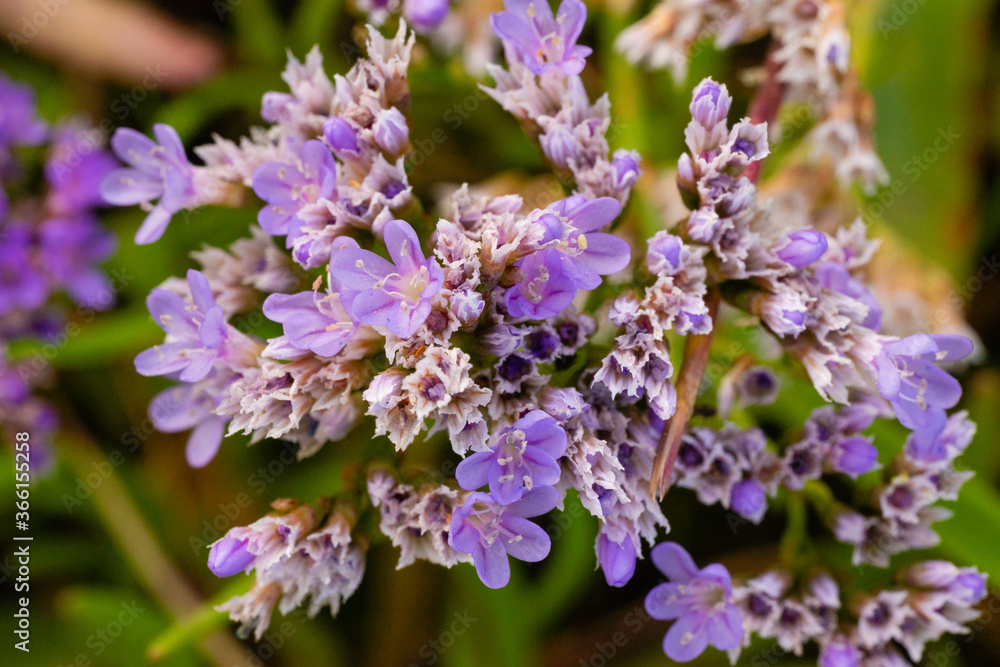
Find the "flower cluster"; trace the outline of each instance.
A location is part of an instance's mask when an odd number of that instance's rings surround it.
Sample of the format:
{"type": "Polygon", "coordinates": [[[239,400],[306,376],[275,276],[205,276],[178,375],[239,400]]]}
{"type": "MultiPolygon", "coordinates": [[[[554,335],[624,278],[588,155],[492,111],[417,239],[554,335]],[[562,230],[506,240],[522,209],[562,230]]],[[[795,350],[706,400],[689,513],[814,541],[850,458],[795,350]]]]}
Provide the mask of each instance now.
{"type": "Polygon", "coordinates": [[[14,342],[30,339],[47,343],[66,335],[66,311],[57,294],[65,292],[76,306],[75,313],[85,319],[114,305],[115,293],[110,278],[99,268],[116,250],[117,238],[99,223],[95,209],[106,204],[100,193],[101,180],[118,165],[114,158],[103,149],[104,135],[79,119],[68,119],[51,126],[38,117],[33,90],[0,74],[0,272],[0,424],[5,440],[14,443],[14,433],[29,432],[32,436],[32,467],[39,473],[53,460],[49,446],[57,425],[56,413],[47,402],[33,394],[34,389],[45,384],[49,373],[48,361],[41,355],[11,360],[7,351],[14,342]],[[33,189],[32,165],[22,160],[22,147],[44,146],[45,154],[40,188],[33,189]]]}
{"type": "MultiPolygon", "coordinates": [[[[272,513],[214,543],[208,564],[218,576],[254,571],[255,588],[219,607],[260,638],[274,610],[339,608],[359,585],[368,544],[380,534],[400,550],[399,568],[421,559],[448,567],[471,563],[486,587],[503,587],[511,578],[511,560],[544,561],[552,546],[545,515],[576,501],[598,521],[594,555],[609,586],[626,586],[646,552],[667,579],[646,597],[651,617],[673,621],[663,647],[672,660],[692,660],[710,645],[736,656],[755,634],[798,654],[809,640],[819,644],[824,665],[855,665],[903,646],[911,657],[942,632],[963,632],[984,592],[982,575],[943,564],[902,573],[907,588],[863,593],[868,601],[892,597],[897,621],[879,629],[865,600],[848,622],[846,597],[859,583],[835,569],[832,556],[796,548],[810,526],[790,521],[783,552],[787,568],[736,581],[721,563],[699,569],[681,545],[657,542],[670,525],[657,496],[670,486],[690,489],[698,503],[728,508],[741,524],[772,522],[771,504],[820,512],[836,539],[856,546],[855,561],[888,566],[893,553],[934,544],[929,524],[945,515],[935,501],[954,498],[968,475],[955,467],[974,430],[964,413],[950,414],[962,388],[942,365],[967,356],[974,344],[959,335],[882,330],[882,311],[865,274],[877,246],[861,222],[832,224],[788,212],[781,190],[757,185],[770,142],[766,118],[728,120],[732,101],[726,86],[707,78],[694,89],[676,181],[686,213],[652,231],[626,209],[640,178],[639,153],[610,147],[615,139],[608,96],[591,101],[580,78],[591,50],[579,43],[587,8],[578,0],[564,0],[554,12],[547,3],[510,2],[490,19],[508,66],[491,65],[489,95],[518,120],[550,164],[565,192],[528,205],[521,194],[464,185],[449,188],[430,214],[411,183],[408,69],[416,38],[404,24],[391,39],[370,27],[366,54],[346,74],[328,78],[317,49],[283,73],[290,90],[263,96],[260,127],[236,143],[222,138],[194,150],[204,164],[193,165],[170,127],[154,126],[155,141],[122,129],[111,143],[129,167],[106,176],[103,191],[116,204],[140,203],[150,210],[136,241],[154,241],[176,213],[205,204],[259,199],[250,239],[194,253],[200,267],[153,290],[147,303],[166,340],[135,358],[137,371],[177,381],[149,406],[160,431],[191,431],[186,454],[191,466],[208,465],[228,433],[291,441],[302,459],[357,430],[344,446],[365,451],[344,473],[358,476],[334,496],[308,504],[278,500],[272,513]],[[794,424],[785,413],[753,426],[755,415],[775,402],[786,385],[816,389],[817,399],[794,424]],[[894,462],[879,461],[885,446],[868,433],[877,420],[894,420],[912,432],[894,462]],[[728,336],[750,340],[712,376],[713,343],[728,336]],[[874,488],[878,507],[841,503],[843,487],[874,488]],[[265,340],[241,324],[258,309],[278,333],[265,340]],[[811,568],[801,592],[789,596],[796,575],[811,568]],[[644,254],[628,241],[645,232],[644,254]]],[[[784,40],[775,55],[786,90],[844,90],[846,41],[824,3],[811,3],[823,17],[782,18],[789,2],[768,4],[733,40],[775,30],[784,40]]],[[[698,3],[706,17],[726,3],[698,3]]],[[[654,16],[673,16],[670,0],[654,16]]]]}
{"type": "Polygon", "coordinates": [[[820,646],[819,663],[822,667],[879,664],[908,664],[900,648],[916,663],[920,662],[926,645],[949,633],[964,634],[970,632],[966,624],[979,615],[972,608],[986,596],[986,577],[973,568],[960,568],[946,561],[925,561],[911,566],[898,574],[901,587],[858,596],[849,605],[842,600],[840,586],[830,573],[821,571],[811,575],[797,595],[788,593],[794,580],[787,571],[773,570],[734,586],[732,596],[743,619],[742,641],[729,652],[734,659],[754,636],[774,638],[783,650],[800,657],[807,643],[814,642],[820,646]]]}
{"type": "Polygon", "coordinates": [[[888,182],[888,176],[872,144],[873,119],[871,98],[859,87],[858,75],[850,63],[850,43],[844,3],[839,0],[661,0],[649,15],[620,34],[615,44],[632,63],[644,63],[653,68],[669,68],[677,82],[685,80],[689,54],[696,41],[712,36],[720,49],[769,35],[772,43],[766,62],[767,79],[753,114],[755,120],[776,120],[783,105],[801,105],[806,116],[797,111],[770,128],[772,138],[777,138],[783,129],[798,130],[811,118],[815,123],[807,136],[815,159],[829,165],[844,186],[859,181],[869,193],[888,182]]]}

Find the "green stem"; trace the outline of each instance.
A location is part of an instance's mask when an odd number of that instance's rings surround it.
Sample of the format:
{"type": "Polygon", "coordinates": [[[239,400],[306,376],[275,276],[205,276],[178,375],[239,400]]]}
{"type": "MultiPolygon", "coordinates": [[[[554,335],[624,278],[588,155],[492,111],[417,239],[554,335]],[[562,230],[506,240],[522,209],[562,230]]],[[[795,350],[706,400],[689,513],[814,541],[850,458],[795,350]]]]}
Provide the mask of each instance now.
{"type": "MultiPolygon", "coordinates": [[[[155,601],[176,619],[198,610],[204,602],[159,545],[135,504],[117,476],[113,474],[93,491],[92,499],[96,510],[111,538],[143,587],[155,601]]],[[[92,462],[102,459],[103,453],[77,429],[64,435],[60,451],[79,475],[86,475],[92,462]]],[[[203,654],[219,667],[237,664],[243,659],[243,652],[236,640],[226,633],[219,632],[203,639],[199,644],[203,654]]]]}
{"type": "Polygon", "coordinates": [[[785,532],[781,540],[781,556],[784,563],[790,565],[795,562],[807,537],[807,508],[804,496],[799,493],[793,493],[788,496],[787,505],[787,523],[785,532]]]}

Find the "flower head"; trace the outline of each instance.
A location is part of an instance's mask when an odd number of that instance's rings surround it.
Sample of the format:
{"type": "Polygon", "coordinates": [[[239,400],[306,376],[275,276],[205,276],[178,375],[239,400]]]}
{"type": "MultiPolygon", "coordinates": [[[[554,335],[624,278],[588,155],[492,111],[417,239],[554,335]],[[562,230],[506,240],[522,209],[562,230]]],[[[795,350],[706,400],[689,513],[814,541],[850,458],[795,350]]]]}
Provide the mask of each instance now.
{"type": "Polygon", "coordinates": [[[391,220],[383,227],[383,237],[392,262],[372,252],[355,247],[342,247],[333,252],[330,263],[330,274],[339,285],[341,302],[357,321],[374,326],[384,326],[392,333],[401,338],[411,337],[431,312],[431,299],[440,292],[445,274],[434,258],[425,258],[416,234],[410,225],[400,220],[391,220]]]}
{"type": "Polygon", "coordinates": [[[310,140],[303,145],[300,157],[294,164],[273,161],[263,163],[255,170],[253,178],[253,189],[258,196],[269,204],[258,213],[258,222],[265,231],[273,235],[284,235],[289,233],[291,219],[300,214],[308,214],[302,210],[319,203],[319,213],[323,214],[322,201],[334,199],[336,195],[336,165],[328,148],[319,140],[310,140]]]}
{"type": "MultiPolygon", "coordinates": [[[[354,335],[356,327],[352,318],[343,305],[340,295],[332,290],[327,293],[312,290],[295,294],[270,294],[263,304],[263,313],[270,320],[282,323],[285,337],[295,348],[311,351],[320,356],[332,357],[342,350],[354,335]]],[[[340,244],[357,247],[349,238],[340,244]]]]}
{"type": "Polygon", "coordinates": [[[591,48],[576,44],[586,20],[586,5],[580,0],[563,0],[554,18],[548,0],[505,0],[506,11],[492,14],[490,21],[491,27],[513,54],[533,72],[540,75],[556,70],[567,76],[579,75],[585,64],[585,58],[593,52],[591,48]]]}
{"type": "Polygon", "coordinates": [[[117,157],[130,166],[115,170],[106,176],[101,185],[101,194],[107,202],[120,206],[144,204],[159,198],[159,203],[153,207],[136,233],[135,242],[139,244],[153,243],[162,236],[174,214],[197,203],[197,195],[194,185],[194,168],[188,160],[182,143],[175,129],[165,124],[154,124],[153,129],[157,142],[130,128],[118,128],[111,140],[111,146],[117,157]]]}
{"type": "Polygon", "coordinates": [[[194,382],[208,375],[228,335],[225,317],[222,307],[216,304],[207,280],[203,274],[192,269],[187,275],[191,296],[190,302],[173,292],[163,289],[154,289],[147,299],[147,306],[155,321],[167,335],[166,342],[140,353],[135,360],[136,369],[141,374],[149,376],[178,374],[179,379],[186,382],[194,382]]]}
{"type": "Polygon", "coordinates": [[[678,662],[686,662],[700,655],[710,643],[720,650],[727,650],[737,647],[742,637],[742,617],[732,598],[732,587],[730,574],[721,564],[711,564],[699,570],[687,552],[679,544],[668,542],[657,545],[650,554],[655,566],[671,581],[657,585],[646,597],[645,608],[653,618],[660,620],[677,619],[664,637],[663,647],[667,656],[678,662]]]}
{"type": "Polygon", "coordinates": [[[878,388],[881,395],[890,402],[900,423],[913,430],[922,429],[939,420],[943,429],[943,410],[953,407],[961,397],[961,386],[955,378],[939,367],[937,363],[961,359],[972,352],[972,342],[964,336],[944,334],[915,334],[902,339],[889,339],[882,344],[882,348],[875,360],[878,388]]]}
{"type": "Polygon", "coordinates": [[[514,265],[520,272],[520,280],[505,293],[504,298],[507,309],[511,316],[532,319],[545,319],[557,315],[570,305],[577,292],[576,273],[571,261],[567,256],[552,247],[531,254],[517,261],[514,265]]]}
{"type": "Polygon", "coordinates": [[[491,449],[471,455],[458,465],[455,474],[460,486],[467,490],[475,490],[488,483],[492,497],[498,503],[509,504],[519,499],[528,491],[537,486],[551,486],[559,482],[560,472],[558,460],[566,451],[566,433],[553,417],[540,410],[533,410],[509,427],[502,430],[494,437],[491,449]]]}
{"type": "Polygon", "coordinates": [[[527,519],[550,512],[559,501],[559,494],[553,487],[544,486],[525,493],[521,499],[509,505],[501,505],[494,502],[488,494],[479,492],[470,494],[463,505],[454,512],[450,525],[448,544],[458,552],[471,554],[479,577],[489,588],[501,588],[509,582],[510,575],[509,556],[528,562],[538,562],[548,555],[551,545],[550,538],[544,530],[527,519]]]}

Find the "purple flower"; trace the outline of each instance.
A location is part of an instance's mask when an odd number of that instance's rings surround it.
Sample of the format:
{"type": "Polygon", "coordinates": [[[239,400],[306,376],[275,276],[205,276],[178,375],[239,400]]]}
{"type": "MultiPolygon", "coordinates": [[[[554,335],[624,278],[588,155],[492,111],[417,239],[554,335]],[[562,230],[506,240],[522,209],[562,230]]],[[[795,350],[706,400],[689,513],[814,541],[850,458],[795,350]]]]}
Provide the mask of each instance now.
{"type": "Polygon", "coordinates": [[[584,67],[585,59],[593,51],[588,47],[576,44],[586,20],[586,6],[579,0],[563,0],[554,18],[547,0],[505,0],[506,11],[492,14],[490,20],[491,27],[513,54],[533,72],[540,75],[557,69],[567,76],[578,75],[584,67]]]}
{"type": "Polygon", "coordinates": [[[746,479],[734,485],[731,491],[729,500],[730,506],[737,514],[756,524],[760,523],[767,509],[767,502],[765,490],[760,483],[752,479],[746,479]]]}
{"type": "Polygon", "coordinates": [[[571,304],[577,292],[576,274],[568,257],[554,248],[550,248],[533,253],[517,261],[514,265],[520,272],[520,281],[505,292],[504,299],[508,311],[512,317],[524,317],[535,320],[553,317],[561,312],[571,304]]]}
{"type": "Polygon", "coordinates": [[[963,358],[972,352],[972,342],[964,336],[948,334],[915,334],[902,339],[887,339],[875,361],[878,388],[881,395],[890,402],[899,421],[908,428],[915,430],[927,427],[934,421],[939,421],[940,411],[953,407],[961,397],[961,387],[957,380],[935,364],[963,358]]]}
{"type": "Polygon", "coordinates": [[[256,558],[247,548],[248,540],[228,537],[224,537],[212,545],[208,559],[208,567],[217,577],[228,577],[250,568],[256,558]]]}
{"type": "Polygon", "coordinates": [[[854,436],[839,440],[830,451],[829,459],[834,469],[855,478],[878,468],[878,451],[868,438],[860,436],[854,436]]]}
{"type": "Polygon", "coordinates": [[[559,482],[560,472],[558,460],[565,452],[567,444],[566,433],[553,417],[540,410],[533,410],[510,426],[502,430],[495,436],[490,450],[474,454],[463,460],[456,469],[455,476],[461,488],[474,491],[488,483],[492,497],[496,502],[506,505],[518,500],[535,486],[551,486],[559,482]]]}
{"type": "Polygon", "coordinates": [[[598,561],[609,586],[621,587],[628,583],[634,574],[637,558],[637,551],[631,536],[625,533],[619,541],[615,541],[603,525],[598,536],[596,546],[598,561]]]}
{"type": "Polygon", "coordinates": [[[638,179],[641,173],[641,169],[639,163],[640,157],[637,152],[624,149],[617,149],[612,156],[612,166],[615,171],[615,185],[617,189],[624,190],[627,188],[631,188],[638,179]]]}
{"type": "Polygon", "coordinates": [[[45,122],[38,118],[35,101],[35,94],[31,87],[12,81],[0,71],[0,165],[4,162],[6,148],[13,146],[38,145],[46,139],[47,129],[45,122]]]}
{"type": "Polygon", "coordinates": [[[710,129],[727,118],[732,99],[728,94],[726,86],[718,83],[710,78],[706,78],[695,87],[689,109],[694,120],[704,127],[710,129]]]}
{"type": "Polygon", "coordinates": [[[186,460],[191,467],[196,468],[204,467],[215,457],[221,444],[228,418],[217,415],[212,412],[221,400],[221,393],[226,390],[213,382],[207,385],[203,383],[181,384],[170,388],[157,395],[150,403],[148,413],[153,424],[158,431],[166,433],[174,433],[192,430],[185,447],[186,460]]]}
{"type": "MultiPolygon", "coordinates": [[[[342,350],[354,335],[355,329],[354,322],[342,303],[340,295],[334,291],[324,294],[314,290],[292,294],[270,294],[263,304],[263,314],[272,321],[282,323],[285,337],[297,348],[311,351],[320,356],[332,357],[342,350]]],[[[359,247],[352,239],[339,239],[341,247],[359,247]]]]}
{"type": "Polygon", "coordinates": [[[546,210],[558,217],[543,215],[541,221],[547,228],[547,236],[560,239],[558,250],[570,260],[574,279],[579,289],[593,289],[601,285],[601,276],[617,273],[628,265],[630,258],[630,245],[624,240],[614,235],[597,231],[607,227],[621,213],[621,204],[615,198],[605,197],[589,200],[578,194],[551,204],[546,210]]]}
{"type": "Polygon", "coordinates": [[[330,274],[339,285],[341,302],[357,321],[374,326],[384,326],[392,333],[401,338],[408,338],[423,324],[431,310],[431,299],[441,291],[444,275],[435,258],[425,258],[416,234],[410,225],[400,220],[390,220],[383,228],[383,237],[392,261],[388,261],[372,252],[354,247],[336,249],[331,255],[330,274]]]}
{"type": "Polygon", "coordinates": [[[54,282],[67,291],[78,304],[97,309],[109,308],[113,303],[114,292],[108,277],[95,266],[111,257],[117,246],[117,240],[113,234],[99,224],[95,217],[79,215],[71,218],[54,218],[46,221],[41,225],[39,233],[39,251],[46,260],[46,270],[54,282]]]}
{"type": "Polygon", "coordinates": [[[186,274],[193,302],[189,302],[173,292],[155,288],[147,299],[147,306],[154,319],[167,335],[167,342],[144,351],[135,358],[135,367],[140,374],[148,376],[179,374],[178,378],[185,382],[195,382],[209,374],[228,334],[224,312],[221,306],[216,305],[208,282],[203,274],[192,269],[186,274]]]}
{"type": "Polygon", "coordinates": [[[152,243],[162,236],[174,214],[197,203],[197,195],[194,188],[194,169],[188,160],[176,129],[164,124],[155,124],[152,129],[159,144],[131,128],[118,128],[111,140],[111,146],[117,157],[131,167],[113,170],[101,183],[101,194],[107,202],[120,206],[145,204],[159,198],[160,202],[153,207],[136,233],[135,241],[138,245],[152,243]]]}
{"type": "Polygon", "coordinates": [[[118,162],[109,152],[102,150],[82,128],[74,124],[66,124],[57,129],[45,167],[45,176],[50,185],[47,201],[48,208],[60,215],[68,215],[80,213],[105,203],[101,190],[101,182],[118,167],[118,162]]]}
{"type": "Polygon", "coordinates": [[[356,129],[346,120],[337,116],[327,118],[323,125],[324,135],[334,153],[341,157],[343,153],[354,157],[361,153],[356,129]]]}
{"type": "Polygon", "coordinates": [[[31,232],[27,226],[14,222],[8,222],[0,226],[0,235],[3,239],[0,243],[0,315],[4,315],[16,309],[33,310],[45,303],[49,293],[49,285],[45,277],[34,265],[32,261],[34,243],[31,232]]]}
{"type": "Polygon", "coordinates": [[[425,32],[436,28],[444,19],[448,12],[449,6],[449,0],[405,0],[403,12],[409,23],[418,31],[425,32]]]}
{"type": "Polygon", "coordinates": [[[372,126],[373,135],[376,143],[382,150],[391,155],[397,155],[403,152],[409,142],[409,131],[406,120],[402,113],[394,107],[390,107],[379,112],[372,126]]]}
{"type": "Polygon", "coordinates": [[[479,492],[470,494],[461,507],[455,511],[450,522],[448,544],[458,552],[471,554],[479,577],[489,588],[501,588],[509,582],[510,570],[508,556],[528,562],[538,562],[548,555],[551,545],[549,537],[543,529],[527,519],[550,512],[559,503],[559,494],[553,487],[545,486],[533,489],[516,502],[508,505],[500,505],[492,501],[489,495],[479,492]]]}
{"type": "Polygon", "coordinates": [[[818,667],[860,667],[862,656],[860,652],[856,647],[852,645],[846,637],[839,637],[824,645],[820,652],[818,663],[818,667]]]}
{"type": "Polygon", "coordinates": [[[821,232],[810,229],[802,229],[787,235],[786,242],[776,253],[781,260],[795,267],[801,267],[806,266],[820,259],[828,249],[828,241],[826,235],[821,232]]]}
{"type": "Polygon", "coordinates": [[[739,645],[742,637],[742,617],[732,598],[732,588],[730,574],[722,564],[711,564],[699,571],[688,553],[678,543],[666,542],[658,545],[650,552],[653,563],[671,582],[656,585],[646,598],[645,607],[650,616],[659,620],[677,619],[664,637],[663,648],[668,657],[679,662],[689,661],[701,654],[710,643],[720,650],[729,650],[739,645]]]}
{"type": "Polygon", "coordinates": [[[290,221],[307,207],[336,197],[336,164],[328,148],[319,140],[309,140],[303,146],[300,157],[294,164],[271,161],[263,163],[253,172],[253,191],[268,204],[258,213],[258,222],[265,231],[273,235],[288,235],[290,221]]]}
{"type": "Polygon", "coordinates": [[[841,265],[831,262],[827,262],[816,267],[814,275],[821,287],[844,294],[861,302],[869,308],[868,314],[860,324],[877,332],[881,328],[882,308],[878,301],[862,282],[851,276],[847,269],[841,265]]]}

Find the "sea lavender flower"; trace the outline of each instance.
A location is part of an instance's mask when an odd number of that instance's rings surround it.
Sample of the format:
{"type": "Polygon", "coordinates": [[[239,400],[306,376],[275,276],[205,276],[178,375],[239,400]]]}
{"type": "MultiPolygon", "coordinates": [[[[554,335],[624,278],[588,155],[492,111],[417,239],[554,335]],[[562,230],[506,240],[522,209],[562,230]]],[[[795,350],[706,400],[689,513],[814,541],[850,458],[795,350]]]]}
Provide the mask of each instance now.
{"type": "Polygon", "coordinates": [[[404,0],[403,15],[417,32],[426,32],[438,27],[444,20],[448,13],[450,5],[450,0],[404,0]]]}
{"type": "Polygon", "coordinates": [[[0,315],[4,315],[16,309],[33,310],[45,303],[49,293],[48,281],[33,261],[34,245],[31,231],[26,224],[10,220],[2,220],[0,224],[0,232],[3,236],[3,241],[0,245],[0,315]]]}
{"type": "Polygon", "coordinates": [[[176,129],[164,124],[154,124],[153,129],[156,142],[131,128],[118,128],[110,141],[117,157],[130,166],[112,171],[101,184],[101,194],[107,202],[120,206],[139,204],[149,207],[151,201],[159,198],[159,203],[153,206],[134,237],[137,244],[147,244],[158,240],[164,233],[172,216],[181,210],[198,205],[199,200],[194,181],[194,168],[188,160],[176,129]]]}
{"type": "Polygon", "coordinates": [[[566,451],[566,433],[553,417],[540,410],[533,410],[510,426],[500,431],[493,437],[490,450],[476,453],[463,460],[456,469],[455,476],[461,487],[467,490],[475,490],[489,483],[491,495],[495,502],[506,505],[516,501],[536,486],[550,486],[559,482],[560,472],[558,460],[566,451]]]}
{"type": "Polygon", "coordinates": [[[204,378],[212,369],[213,362],[220,354],[228,334],[223,309],[216,304],[207,280],[202,273],[191,268],[187,275],[191,298],[190,302],[173,292],[155,288],[147,299],[147,306],[154,320],[167,335],[166,342],[140,353],[135,360],[136,369],[141,374],[149,376],[178,374],[179,379],[190,383],[204,378]]]}
{"type": "Polygon", "coordinates": [[[826,235],[819,231],[808,229],[804,229],[793,232],[786,237],[786,243],[776,251],[778,258],[795,267],[807,266],[821,258],[827,250],[828,246],[826,235]]]}
{"type": "Polygon", "coordinates": [[[248,540],[224,537],[212,545],[208,561],[208,566],[212,573],[219,577],[226,577],[234,575],[241,571],[248,571],[252,568],[255,557],[247,548],[248,540]]]}
{"type": "Polygon", "coordinates": [[[520,280],[504,293],[504,301],[508,311],[512,317],[523,317],[533,320],[545,319],[556,316],[570,305],[578,290],[576,281],[577,271],[568,257],[554,248],[549,248],[531,254],[514,263],[520,274],[520,280]]]}
{"type": "Polygon", "coordinates": [[[621,587],[628,583],[634,574],[638,553],[635,543],[627,531],[616,531],[603,524],[599,533],[595,547],[599,564],[609,586],[621,587]],[[616,540],[613,535],[614,532],[620,532],[621,536],[616,540]]]}
{"type": "Polygon", "coordinates": [[[253,177],[253,188],[256,194],[268,204],[258,213],[258,222],[265,231],[273,235],[287,235],[290,230],[290,221],[297,216],[328,216],[324,202],[336,198],[336,165],[328,148],[319,140],[309,140],[303,145],[300,156],[294,163],[276,162],[266,162],[257,167],[253,177]]]}
{"type": "Polygon", "coordinates": [[[271,294],[263,303],[263,313],[270,320],[282,323],[285,337],[289,343],[302,350],[309,350],[322,357],[332,357],[343,349],[355,334],[355,323],[341,302],[341,296],[336,293],[322,293],[314,290],[290,295],[286,294],[271,294]]]}
{"type": "Polygon", "coordinates": [[[587,13],[585,4],[580,0],[562,0],[554,18],[548,0],[505,0],[505,11],[492,14],[489,22],[493,30],[503,41],[511,53],[527,66],[534,73],[540,75],[559,70],[564,76],[575,76],[583,70],[586,57],[593,53],[591,48],[576,44],[584,25],[587,13]]]}
{"type": "Polygon", "coordinates": [[[694,121],[707,129],[711,129],[726,120],[732,101],[725,85],[716,82],[710,78],[706,78],[695,87],[689,109],[694,121]]]}
{"type": "Polygon", "coordinates": [[[392,262],[388,261],[372,252],[354,247],[341,248],[334,251],[330,263],[330,274],[340,286],[340,298],[345,307],[357,321],[374,326],[382,326],[401,338],[408,338],[422,325],[431,311],[431,299],[441,290],[444,273],[434,257],[425,258],[421,249],[419,239],[410,225],[400,220],[391,220],[383,227],[383,237],[392,262]]]}
{"type": "Polygon", "coordinates": [[[228,380],[220,376],[205,382],[183,383],[167,389],[160,393],[149,403],[148,414],[153,425],[159,432],[174,433],[191,430],[185,449],[185,459],[192,468],[200,468],[208,465],[217,453],[221,445],[229,418],[215,413],[224,393],[228,393],[228,380]]]}
{"type": "Polygon", "coordinates": [[[376,143],[382,150],[391,155],[398,155],[402,153],[408,144],[409,138],[409,130],[405,118],[401,112],[394,107],[379,111],[372,126],[373,135],[376,143]]]}
{"type": "Polygon", "coordinates": [[[12,81],[0,71],[0,134],[0,167],[6,160],[6,154],[9,148],[15,146],[31,146],[41,144],[45,139],[49,128],[37,115],[35,93],[30,86],[12,81]]]}
{"type": "Polygon", "coordinates": [[[862,655],[858,648],[853,645],[847,637],[839,636],[833,640],[824,644],[820,652],[818,660],[818,667],[860,667],[862,663],[862,655]]]}
{"type": "Polygon", "coordinates": [[[339,156],[343,155],[356,157],[360,155],[361,148],[358,139],[358,131],[346,120],[338,116],[331,116],[323,123],[323,134],[335,154],[339,156]]]}
{"type": "Polygon", "coordinates": [[[88,131],[85,126],[77,122],[66,122],[56,127],[44,170],[50,189],[46,197],[46,206],[53,213],[60,216],[70,216],[87,212],[106,203],[101,193],[101,184],[106,176],[119,166],[117,160],[103,148],[103,135],[98,134],[99,140],[95,140],[92,130],[88,131]]]}
{"type": "Polygon", "coordinates": [[[732,598],[732,585],[729,573],[722,564],[711,564],[699,570],[684,547],[672,542],[658,544],[651,552],[651,558],[656,566],[671,582],[655,586],[645,599],[645,610],[654,618],[660,620],[676,620],[664,637],[663,648],[668,657],[679,662],[687,662],[701,654],[710,643],[718,649],[724,651],[737,647],[742,637],[742,617],[732,598]]]}
{"type": "Polygon", "coordinates": [[[913,430],[926,428],[936,416],[957,403],[961,395],[961,386],[951,375],[938,367],[937,363],[957,360],[963,358],[972,352],[972,342],[964,336],[944,334],[915,334],[902,339],[888,339],[882,343],[882,347],[874,362],[880,394],[890,402],[900,423],[913,430]]]}
{"type": "Polygon", "coordinates": [[[557,217],[543,214],[539,221],[547,227],[546,239],[560,239],[557,249],[569,259],[574,279],[579,289],[593,289],[601,285],[601,276],[613,274],[625,268],[629,263],[631,251],[627,241],[614,235],[597,231],[608,227],[621,211],[621,204],[613,197],[603,197],[591,200],[576,195],[549,205],[546,210],[557,217]]]}
{"type": "Polygon", "coordinates": [[[551,543],[546,531],[527,519],[550,512],[559,501],[560,494],[551,486],[541,486],[528,491],[516,502],[506,505],[496,504],[488,494],[477,492],[470,494],[462,506],[455,511],[452,517],[448,542],[451,547],[460,552],[471,554],[479,577],[489,588],[501,588],[509,582],[510,575],[509,556],[528,562],[538,562],[548,555],[551,543]]]}

